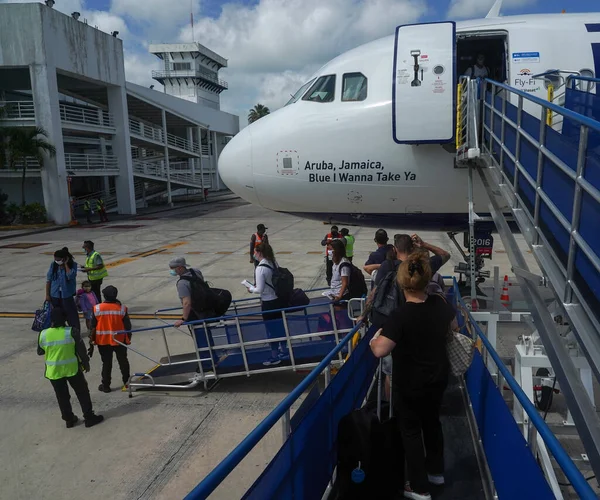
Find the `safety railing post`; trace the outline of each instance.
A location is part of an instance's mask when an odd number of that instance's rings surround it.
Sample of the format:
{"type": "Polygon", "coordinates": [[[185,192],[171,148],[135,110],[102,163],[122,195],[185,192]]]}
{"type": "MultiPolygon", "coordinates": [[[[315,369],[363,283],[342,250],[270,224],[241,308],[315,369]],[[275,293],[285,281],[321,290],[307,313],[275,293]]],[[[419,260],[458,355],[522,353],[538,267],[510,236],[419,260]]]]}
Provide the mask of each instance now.
{"type": "Polygon", "coordinates": [[[236,328],[238,333],[238,337],[245,369],[248,377],[250,376],[249,367],[248,363],[246,350],[244,342],[243,337],[241,326],[239,319],[236,315],[235,321],[236,319],[236,328]]]}
{"type": "MultiPolygon", "coordinates": [[[[501,136],[500,141],[501,143],[499,165],[500,171],[503,172],[504,170],[505,142],[505,133],[506,123],[505,119],[506,115],[506,104],[507,97],[506,92],[503,91],[502,96],[502,107],[501,136]]],[[[517,129],[517,135],[520,133],[517,129]]]]}
{"type": "MultiPolygon", "coordinates": [[[[337,326],[337,321],[335,315],[335,311],[333,303],[330,303],[330,312],[335,340],[337,346],[339,343],[339,334],[337,326]]],[[[339,355],[339,360],[341,364],[343,361],[342,355],[340,350],[339,355]]]]}
{"type": "Polygon", "coordinates": [[[542,106],[542,111],[540,120],[539,143],[537,163],[537,170],[535,192],[534,217],[534,225],[536,229],[534,237],[534,243],[539,245],[539,215],[541,203],[541,199],[540,194],[543,175],[544,154],[543,151],[545,148],[547,126],[545,122],[546,108],[542,106]]]}
{"type": "Polygon", "coordinates": [[[194,325],[188,325],[189,332],[194,346],[194,352],[196,356],[199,371],[201,378],[204,382],[206,387],[205,375],[204,372],[201,356],[196,338],[195,333],[194,325]]]}
{"type": "Polygon", "coordinates": [[[164,343],[166,350],[168,362],[171,363],[171,356],[166,336],[165,329],[163,328],[161,328],[162,335],[163,337],[164,343]]]}
{"type": "MultiPolygon", "coordinates": [[[[493,156],[493,134],[494,130],[495,108],[495,98],[494,100],[496,87],[492,82],[492,88],[490,96],[490,110],[489,108],[490,113],[489,134],[489,145],[488,149],[491,156],[493,156]]],[[[487,84],[486,89],[484,95],[487,94],[487,84]]],[[[484,101],[485,103],[485,96],[484,101]]]]}
{"type": "Polygon", "coordinates": [[[589,129],[585,126],[581,124],[580,131],[580,136],[578,148],[578,152],[575,182],[575,190],[571,222],[566,282],[564,300],[567,304],[573,302],[573,284],[575,265],[575,259],[577,251],[577,243],[575,237],[578,233],[580,221],[583,196],[580,180],[583,179],[585,170],[589,129]]]}
{"type": "Polygon", "coordinates": [[[211,343],[211,335],[209,334],[209,330],[206,322],[205,320],[202,324],[204,329],[208,350],[215,379],[217,379],[217,372],[216,367],[214,361],[214,355],[211,343]]]}
{"type": "Polygon", "coordinates": [[[282,417],[282,444],[286,442],[291,432],[291,426],[290,409],[287,409],[283,416],[282,417]]]}
{"type": "Polygon", "coordinates": [[[290,357],[290,362],[294,371],[296,371],[295,357],[293,351],[293,347],[292,347],[286,311],[284,310],[282,313],[282,317],[284,328],[287,346],[290,357]]]}

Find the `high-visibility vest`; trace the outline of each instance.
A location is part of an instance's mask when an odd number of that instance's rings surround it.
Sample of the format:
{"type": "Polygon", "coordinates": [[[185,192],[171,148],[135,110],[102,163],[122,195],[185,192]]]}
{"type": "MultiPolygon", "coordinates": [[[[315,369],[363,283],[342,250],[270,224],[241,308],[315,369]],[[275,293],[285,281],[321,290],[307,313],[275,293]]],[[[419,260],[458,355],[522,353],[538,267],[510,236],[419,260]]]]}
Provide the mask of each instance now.
{"type": "Polygon", "coordinates": [[[104,209],[104,201],[102,199],[98,199],[96,204],[98,213],[104,209]]]}
{"type": "MultiPolygon", "coordinates": [[[[92,271],[88,271],[88,279],[91,281],[99,280],[108,277],[108,272],[105,266],[100,269],[92,271]]],[[[96,251],[92,251],[87,257],[85,267],[87,268],[94,267],[94,257],[98,254],[96,251]]]]}
{"type": "Polygon", "coordinates": [[[355,241],[355,237],[351,235],[347,235],[344,237],[346,241],[346,256],[349,257],[353,257],[353,248],[355,241]]]}
{"type": "Polygon", "coordinates": [[[84,206],[84,211],[89,212],[91,209],[90,201],[88,200],[87,199],[84,203],[83,208],[84,206]]]}
{"type": "Polygon", "coordinates": [[[51,380],[56,380],[76,375],[79,370],[79,360],[76,353],[75,341],[71,334],[71,327],[57,327],[43,330],[40,334],[39,341],[39,345],[45,352],[45,377],[51,380]]]}
{"type": "Polygon", "coordinates": [[[263,237],[262,237],[257,233],[255,233],[255,241],[254,248],[255,248],[263,242],[263,237]]]}
{"type": "Polygon", "coordinates": [[[127,308],[123,305],[116,303],[111,303],[106,302],[98,304],[94,307],[94,315],[97,321],[95,343],[98,345],[109,345],[116,346],[120,345],[115,340],[115,339],[122,343],[129,344],[129,337],[125,334],[121,334],[117,335],[113,338],[112,334],[119,331],[124,331],[125,327],[123,319],[127,313],[127,308]]]}

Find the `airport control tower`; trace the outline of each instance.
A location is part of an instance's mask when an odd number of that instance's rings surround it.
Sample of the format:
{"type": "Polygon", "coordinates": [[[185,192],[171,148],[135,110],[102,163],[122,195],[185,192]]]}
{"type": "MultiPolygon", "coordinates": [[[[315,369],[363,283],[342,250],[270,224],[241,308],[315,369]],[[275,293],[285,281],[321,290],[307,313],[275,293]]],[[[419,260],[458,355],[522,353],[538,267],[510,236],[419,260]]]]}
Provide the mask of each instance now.
{"type": "Polygon", "coordinates": [[[216,109],[220,109],[220,93],[228,88],[228,83],[220,79],[218,73],[220,69],[227,66],[227,60],[199,43],[168,44],[151,44],[148,50],[163,61],[163,69],[152,71],[152,77],[164,86],[165,93],[207,106],[216,109]]]}

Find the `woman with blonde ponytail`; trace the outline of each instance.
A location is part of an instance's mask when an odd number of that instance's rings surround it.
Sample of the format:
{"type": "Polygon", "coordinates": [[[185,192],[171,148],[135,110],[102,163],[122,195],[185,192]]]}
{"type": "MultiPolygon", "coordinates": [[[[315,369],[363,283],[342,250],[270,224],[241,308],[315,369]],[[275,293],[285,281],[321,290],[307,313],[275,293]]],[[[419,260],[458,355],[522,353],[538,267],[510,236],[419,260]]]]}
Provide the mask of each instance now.
{"type": "Polygon", "coordinates": [[[371,348],[376,357],[383,357],[391,352],[393,361],[393,394],[394,412],[397,417],[405,450],[408,476],[403,496],[417,500],[430,500],[429,483],[440,485],[444,483],[443,436],[439,415],[443,394],[448,382],[449,368],[446,347],[448,330],[455,317],[455,312],[441,295],[427,295],[426,289],[433,275],[428,257],[423,252],[415,252],[403,261],[398,271],[397,280],[407,300],[391,314],[383,328],[378,331],[371,342],[371,348]]]}

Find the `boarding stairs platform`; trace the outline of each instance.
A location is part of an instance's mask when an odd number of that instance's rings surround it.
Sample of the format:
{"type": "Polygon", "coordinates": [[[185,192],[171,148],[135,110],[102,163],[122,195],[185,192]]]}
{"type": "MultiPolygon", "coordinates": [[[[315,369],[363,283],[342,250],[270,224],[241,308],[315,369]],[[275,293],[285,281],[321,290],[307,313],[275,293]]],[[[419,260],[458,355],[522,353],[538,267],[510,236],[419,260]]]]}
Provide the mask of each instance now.
{"type": "MultiPolygon", "coordinates": [[[[129,350],[153,363],[146,372],[134,373],[128,384],[130,397],[135,391],[153,389],[170,390],[191,389],[202,385],[206,389],[222,378],[253,375],[267,372],[309,370],[320,364],[322,360],[355,325],[353,318],[360,316],[361,299],[352,300],[337,308],[321,293],[323,289],[306,291],[311,303],[301,307],[282,309],[282,320],[263,321],[259,299],[253,298],[233,301],[226,316],[187,323],[176,329],[169,320],[161,318],[181,313],[181,307],[156,310],[155,316],[162,326],[131,330],[134,336],[159,334],[163,341],[164,355],[160,357],[140,350],[131,344],[126,346],[129,350]],[[262,363],[271,357],[270,343],[283,343],[288,356],[275,366],[266,366],[262,363]]],[[[345,351],[339,355],[337,363],[341,365],[345,351]]]]}

